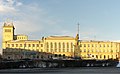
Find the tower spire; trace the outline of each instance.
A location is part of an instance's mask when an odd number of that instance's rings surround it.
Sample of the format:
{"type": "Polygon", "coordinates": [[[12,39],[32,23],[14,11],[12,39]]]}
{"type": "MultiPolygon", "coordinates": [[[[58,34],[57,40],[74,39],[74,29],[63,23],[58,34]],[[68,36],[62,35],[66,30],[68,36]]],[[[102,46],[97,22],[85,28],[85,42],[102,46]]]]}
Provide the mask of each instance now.
{"type": "Polygon", "coordinates": [[[78,45],[79,37],[79,22],[77,25],[77,34],[75,39],[76,41],[76,45],[78,45]]]}
{"type": "Polygon", "coordinates": [[[79,26],[80,24],[78,22],[77,27],[77,36],[76,36],[79,41],[79,26]]]}
{"type": "Polygon", "coordinates": [[[78,22],[77,26],[78,24],[78,38],[79,36],[79,26],[80,24],[78,22]]]}

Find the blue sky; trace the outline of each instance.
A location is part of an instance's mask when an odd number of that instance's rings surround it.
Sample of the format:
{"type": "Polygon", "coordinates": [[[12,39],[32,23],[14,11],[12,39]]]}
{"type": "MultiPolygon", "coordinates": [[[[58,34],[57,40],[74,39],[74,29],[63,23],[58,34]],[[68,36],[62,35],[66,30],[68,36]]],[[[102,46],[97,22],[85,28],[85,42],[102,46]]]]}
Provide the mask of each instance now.
{"type": "Polygon", "coordinates": [[[15,33],[18,34],[25,34],[29,36],[29,39],[37,40],[44,36],[59,35],[67,35],[75,37],[75,36],[77,32],[77,24],[79,21],[80,25],[80,39],[83,40],[94,40],[92,39],[99,40],[112,40],[116,41],[120,40],[120,33],[119,35],[120,29],[119,30],[120,24],[120,0],[0,0],[0,26],[1,32],[0,41],[2,41],[2,29],[3,23],[8,17],[14,23],[16,30],[15,28],[15,33]]]}

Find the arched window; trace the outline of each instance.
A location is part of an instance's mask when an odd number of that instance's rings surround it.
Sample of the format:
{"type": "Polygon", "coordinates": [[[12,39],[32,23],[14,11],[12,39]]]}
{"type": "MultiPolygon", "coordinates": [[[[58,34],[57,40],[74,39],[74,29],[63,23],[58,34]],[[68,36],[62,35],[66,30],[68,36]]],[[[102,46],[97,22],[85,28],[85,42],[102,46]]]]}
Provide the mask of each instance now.
{"type": "Polygon", "coordinates": [[[54,46],[55,44],[55,50],[57,47],[57,43],[55,41],[54,46]]]}
{"type": "Polygon", "coordinates": [[[104,54],[104,59],[106,59],[106,56],[104,54]]]}
{"type": "Polygon", "coordinates": [[[96,58],[98,58],[98,55],[96,55],[96,58]]]}
{"type": "Polygon", "coordinates": [[[84,52],[86,52],[86,49],[84,49],[84,52]]]}
{"type": "Polygon", "coordinates": [[[71,48],[73,48],[73,43],[71,41],[71,48]]]}
{"type": "Polygon", "coordinates": [[[108,58],[109,60],[109,56],[108,54],[108,58]]]}
{"type": "Polygon", "coordinates": [[[51,41],[50,46],[51,44],[51,48],[53,48],[53,45],[51,41]]]}
{"type": "Polygon", "coordinates": [[[69,48],[69,43],[67,43],[67,48],[69,48]]]}
{"type": "Polygon", "coordinates": [[[47,41],[47,48],[49,48],[49,43],[47,41]]]}
{"type": "Polygon", "coordinates": [[[59,41],[59,52],[61,52],[61,43],[59,41]]]}
{"type": "Polygon", "coordinates": [[[65,52],[65,43],[63,41],[63,52],[65,52]]]}
{"type": "Polygon", "coordinates": [[[67,52],[69,52],[69,43],[67,43],[67,52]]]}
{"type": "Polygon", "coordinates": [[[63,50],[65,47],[65,43],[63,41],[63,50]]]}

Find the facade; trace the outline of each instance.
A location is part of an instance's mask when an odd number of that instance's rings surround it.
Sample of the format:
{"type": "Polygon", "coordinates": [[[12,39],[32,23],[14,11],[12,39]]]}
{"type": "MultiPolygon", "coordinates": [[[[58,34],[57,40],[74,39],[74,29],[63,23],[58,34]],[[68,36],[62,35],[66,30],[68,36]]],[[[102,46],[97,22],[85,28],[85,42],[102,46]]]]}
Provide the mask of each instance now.
{"type": "Polygon", "coordinates": [[[118,54],[120,51],[120,43],[107,41],[82,41],[78,44],[80,44],[80,53],[82,58],[87,59],[91,58],[96,59],[102,59],[100,60],[107,59],[117,59],[119,55],[118,54]]]}
{"type": "MultiPolygon", "coordinates": [[[[2,49],[4,50],[3,53],[4,56],[6,52],[7,53],[12,50],[14,49],[14,50],[13,54],[15,52],[19,52],[19,50],[23,49],[29,51],[43,52],[51,54],[55,54],[55,56],[62,56],[73,57],[74,55],[75,37],[74,39],[74,37],[66,36],[50,36],[45,38],[44,36],[41,40],[28,40],[28,36],[26,35],[21,34],[19,35],[15,35],[14,32],[14,28],[15,30],[13,23],[7,22],[5,22],[3,26],[3,36],[2,45],[2,49]]],[[[9,56],[10,55],[6,56],[9,57],[9,56]]]]}
{"type": "Polygon", "coordinates": [[[74,53],[75,49],[74,51],[75,47],[75,38],[74,37],[66,36],[52,36],[44,38],[44,42],[45,48],[46,51],[44,52],[50,52],[48,53],[56,54],[61,56],[62,55],[72,57],[74,57],[74,53]]]}
{"type": "MultiPolygon", "coordinates": [[[[59,56],[59,57],[61,56],[74,57],[78,56],[76,57],[82,57],[82,59],[101,59],[99,60],[108,59],[117,59],[119,55],[118,54],[120,51],[120,43],[115,42],[103,41],[81,41],[77,40],[79,39],[79,34],[77,34],[77,36],[75,38],[70,36],[54,36],[44,37],[40,40],[29,40],[27,35],[19,34],[21,35],[15,35],[14,32],[14,28],[15,30],[13,23],[7,22],[5,22],[3,26],[3,36],[2,43],[3,55],[6,55],[3,57],[9,58],[10,55],[6,56],[11,49],[14,49],[14,53],[16,52],[20,52],[22,48],[25,51],[27,51],[40,52],[40,54],[42,53],[55,54],[55,56],[59,56]]],[[[52,57],[54,57],[53,54],[52,57]]],[[[13,58],[12,55],[11,57],[13,58]]],[[[26,58],[25,56],[24,58],[26,58]]],[[[48,56],[49,58],[49,55],[48,56]]]]}

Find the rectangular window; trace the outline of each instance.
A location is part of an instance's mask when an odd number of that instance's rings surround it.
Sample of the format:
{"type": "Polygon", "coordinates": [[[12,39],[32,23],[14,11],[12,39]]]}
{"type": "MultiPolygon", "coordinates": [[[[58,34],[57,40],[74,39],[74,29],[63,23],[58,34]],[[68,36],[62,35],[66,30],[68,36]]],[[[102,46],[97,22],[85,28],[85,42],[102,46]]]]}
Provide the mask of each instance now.
{"type": "Polygon", "coordinates": [[[33,44],[33,47],[35,47],[35,44],[33,44]]]}
{"type": "Polygon", "coordinates": [[[51,45],[51,48],[53,48],[53,46],[52,41],[50,45],[51,45]]]}
{"type": "Polygon", "coordinates": [[[104,46],[105,48],[105,43],[104,46]]]}
{"type": "Polygon", "coordinates": [[[80,47],[82,47],[82,44],[80,44],[80,47]]]}
{"type": "Polygon", "coordinates": [[[67,43],[67,48],[69,48],[69,43],[67,43]]]}
{"type": "Polygon", "coordinates": [[[24,44],[24,47],[26,47],[26,44],[24,44]]]}
{"type": "Polygon", "coordinates": [[[37,47],[39,47],[39,44],[37,44],[37,47]]]}
{"type": "Polygon", "coordinates": [[[14,47],[14,44],[12,44],[12,47],[14,47]]]}
{"type": "Polygon", "coordinates": [[[30,43],[28,46],[31,47],[30,43]]]}
{"type": "Polygon", "coordinates": [[[65,43],[63,43],[63,50],[65,47],[65,43]]]}
{"type": "Polygon", "coordinates": [[[43,44],[41,44],[41,47],[43,47],[43,44]]]}
{"type": "Polygon", "coordinates": [[[22,47],[22,44],[20,44],[20,47],[22,47]]]}
{"type": "Polygon", "coordinates": [[[47,41],[47,48],[49,48],[49,45],[47,41]]]}
{"type": "Polygon", "coordinates": [[[8,44],[8,47],[10,47],[10,44],[8,44]]]}
{"type": "Polygon", "coordinates": [[[11,30],[9,29],[5,29],[5,32],[11,32],[11,30]]]}
{"type": "Polygon", "coordinates": [[[93,43],[92,46],[93,47],[94,47],[93,43]]]}
{"type": "Polygon", "coordinates": [[[16,47],[18,47],[18,44],[16,44],[16,47]]]}
{"type": "Polygon", "coordinates": [[[57,48],[57,43],[53,44],[55,45],[55,48],[57,48]]]}
{"type": "Polygon", "coordinates": [[[89,43],[88,46],[89,47],[90,47],[89,43]]]}
{"type": "Polygon", "coordinates": [[[85,47],[86,47],[85,43],[84,46],[85,47]]]}
{"type": "Polygon", "coordinates": [[[61,48],[61,44],[59,42],[59,50],[61,48]]]}
{"type": "Polygon", "coordinates": [[[110,46],[108,45],[107,45],[108,47],[110,46]]]}

